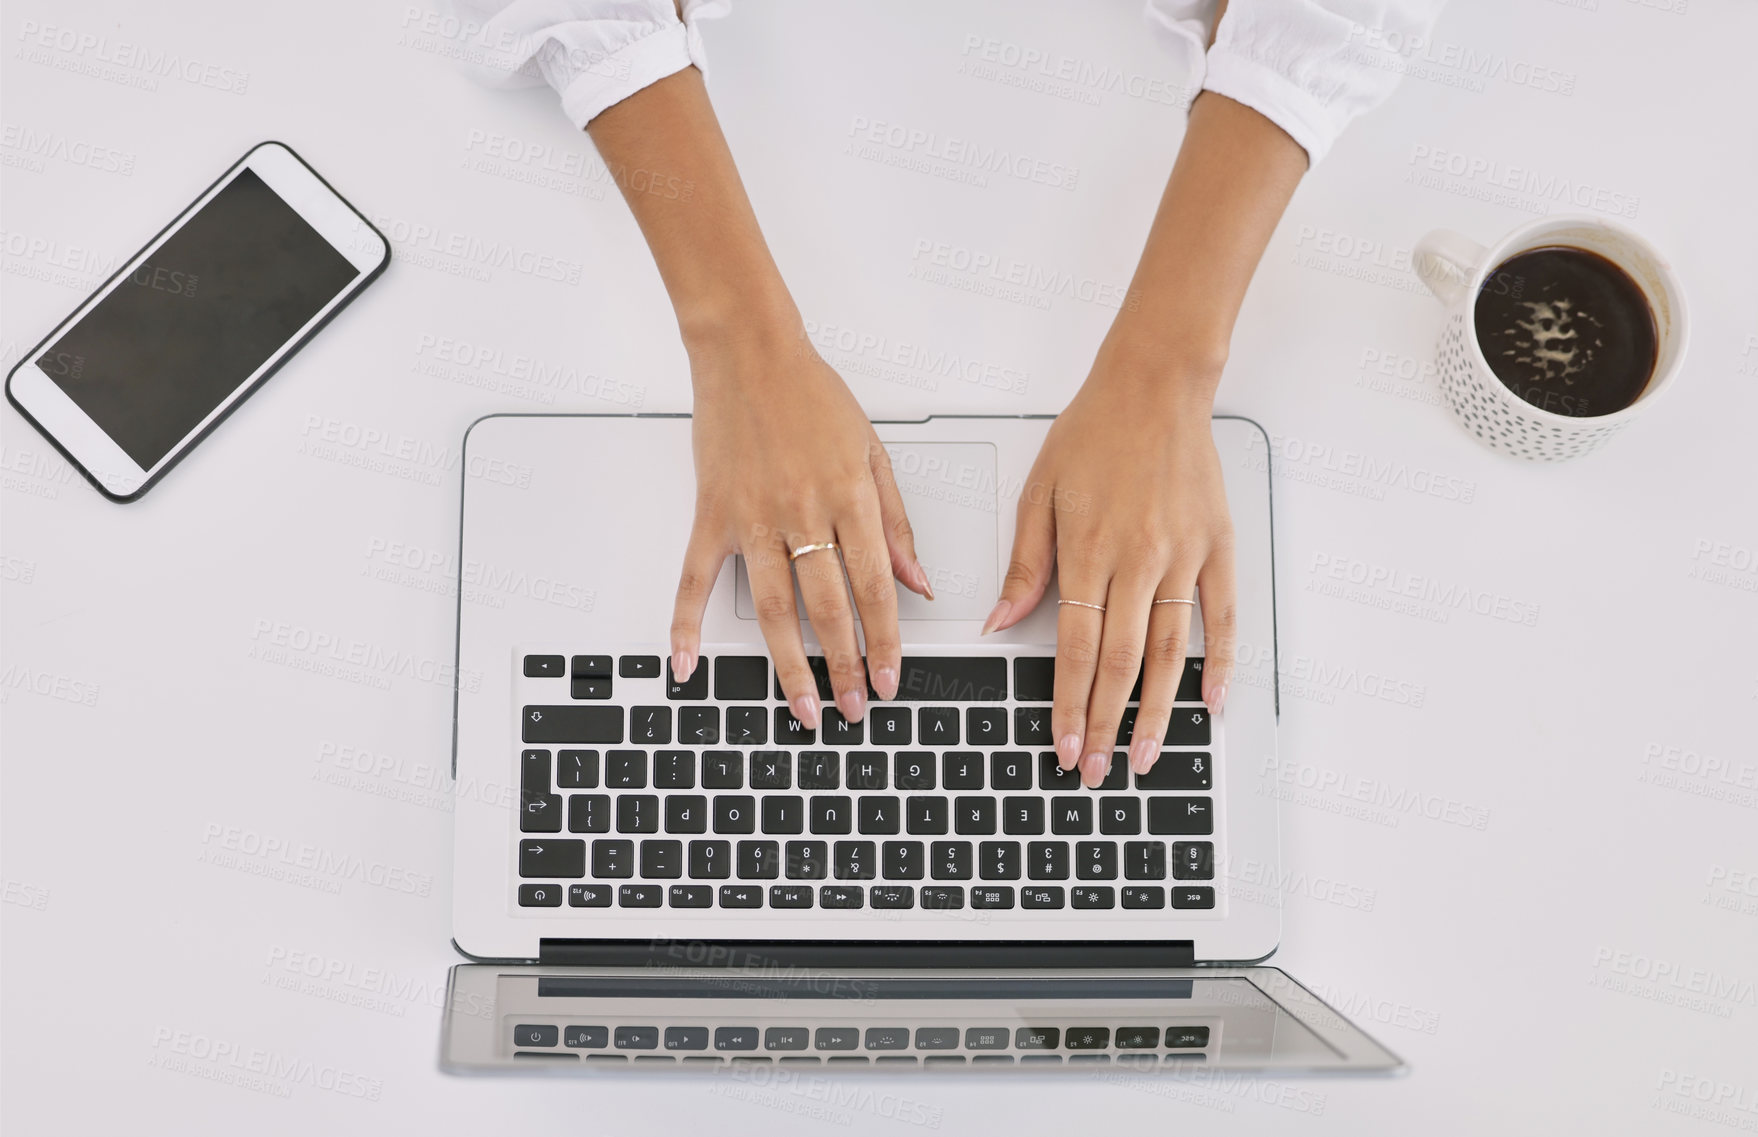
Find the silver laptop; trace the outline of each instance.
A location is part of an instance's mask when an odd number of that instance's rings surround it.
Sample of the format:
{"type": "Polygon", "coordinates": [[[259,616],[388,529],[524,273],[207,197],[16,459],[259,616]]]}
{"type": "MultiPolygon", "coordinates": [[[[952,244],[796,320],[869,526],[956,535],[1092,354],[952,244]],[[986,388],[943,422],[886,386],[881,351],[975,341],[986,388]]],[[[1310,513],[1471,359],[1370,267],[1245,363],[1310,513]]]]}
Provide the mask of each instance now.
{"type": "Polygon", "coordinates": [[[1279,864],[1275,798],[1252,792],[1252,775],[1276,759],[1275,625],[1268,443],[1260,427],[1239,417],[1213,421],[1236,531],[1241,663],[1220,717],[1200,703],[1201,616],[1163,755],[1148,776],[1130,774],[1122,749],[1098,790],[1057,769],[1049,730],[1056,594],[1007,632],[978,639],[1010,555],[1017,500],[1051,419],[953,416],[880,424],[937,600],[898,591],[904,658],[898,700],[874,703],[861,723],[831,715],[814,731],[791,718],[766,657],[742,563],[730,559],[707,607],[699,669],[683,684],[669,673],[666,634],[694,498],[688,416],[496,415],[475,422],[465,437],[458,613],[454,945],[477,963],[455,968],[442,1062],[453,1071],[671,1068],[771,1061],[1046,1069],[1120,1060],[1160,1070],[1210,1064],[1269,1069],[1399,1070],[1398,1060],[1274,968],[1250,967],[1276,950],[1281,922],[1276,898],[1231,885],[1227,866],[1279,864]]]}

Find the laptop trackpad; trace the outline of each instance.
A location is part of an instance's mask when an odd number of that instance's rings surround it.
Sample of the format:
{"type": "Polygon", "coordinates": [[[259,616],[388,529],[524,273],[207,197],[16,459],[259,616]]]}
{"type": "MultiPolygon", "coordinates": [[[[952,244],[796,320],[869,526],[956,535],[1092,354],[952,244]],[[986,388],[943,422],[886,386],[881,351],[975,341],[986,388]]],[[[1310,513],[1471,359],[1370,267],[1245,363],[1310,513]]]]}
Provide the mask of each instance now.
{"type": "MultiPolygon", "coordinates": [[[[914,531],[918,556],[927,570],[936,598],[932,603],[899,586],[899,619],[984,620],[999,594],[997,531],[998,486],[996,449],[991,443],[887,443],[902,500],[914,531]]],[[[744,559],[737,558],[735,612],[741,619],[756,619],[744,559]]],[[[796,603],[806,615],[796,587],[796,603]]]]}

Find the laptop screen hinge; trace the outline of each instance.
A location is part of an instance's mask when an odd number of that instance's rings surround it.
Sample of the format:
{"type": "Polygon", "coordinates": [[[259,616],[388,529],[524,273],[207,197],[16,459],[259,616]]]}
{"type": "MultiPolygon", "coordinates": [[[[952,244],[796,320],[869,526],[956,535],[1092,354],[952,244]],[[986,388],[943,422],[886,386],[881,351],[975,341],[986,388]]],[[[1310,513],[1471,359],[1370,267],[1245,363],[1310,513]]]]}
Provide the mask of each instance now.
{"type": "Polygon", "coordinates": [[[1069,968],[1162,968],[1195,966],[1194,941],[1125,942],[1103,941],[1036,942],[924,941],[717,941],[693,939],[590,940],[545,938],[540,941],[539,963],[555,966],[636,967],[685,969],[722,968],[750,971],[783,968],[972,968],[995,969],[1069,968]]]}

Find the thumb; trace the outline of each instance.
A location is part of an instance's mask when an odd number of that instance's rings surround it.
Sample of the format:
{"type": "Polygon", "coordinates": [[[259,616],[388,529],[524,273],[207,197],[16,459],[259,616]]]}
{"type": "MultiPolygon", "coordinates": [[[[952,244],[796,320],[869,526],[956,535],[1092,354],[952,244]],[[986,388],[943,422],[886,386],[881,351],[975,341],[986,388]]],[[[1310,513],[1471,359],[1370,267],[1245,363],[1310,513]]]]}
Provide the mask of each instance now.
{"type": "Polygon", "coordinates": [[[1029,481],[1023,493],[1017,516],[1016,533],[1009,565],[999,601],[986,621],[981,634],[986,635],[1010,627],[1031,613],[1044,595],[1054,567],[1056,542],[1054,513],[1050,494],[1044,494],[1042,501],[1035,502],[1030,499],[1039,486],[1029,481]]]}

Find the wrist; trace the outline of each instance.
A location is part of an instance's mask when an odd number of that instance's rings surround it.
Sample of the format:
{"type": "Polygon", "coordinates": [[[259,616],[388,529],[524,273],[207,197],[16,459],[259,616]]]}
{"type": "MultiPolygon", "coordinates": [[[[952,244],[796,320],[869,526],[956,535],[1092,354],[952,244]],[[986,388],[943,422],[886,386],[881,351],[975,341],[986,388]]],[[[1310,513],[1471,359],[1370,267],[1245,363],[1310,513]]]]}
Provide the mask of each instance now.
{"type": "Polygon", "coordinates": [[[1088,382],[1123,392],[1131,404],[1151,414],[1206,420],[1211,415],[1215,396],[1227,357],[1226,343],[1192,337],[1138,334],[1135,329],[1121,327],[1121,319],[1101,346],[1088,382]]]}
{"type": "Polygon", "coordinates": [[[711,292],[678,300],[675,306],[680,336],[689,355],[694,358],[751,350],[773,351],[781,347],[795,347],[803,341],[803,328],[798,310],[778,276],[774,281],[711,292]]]}

